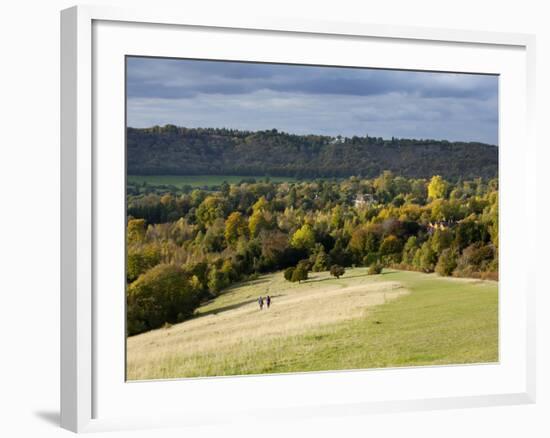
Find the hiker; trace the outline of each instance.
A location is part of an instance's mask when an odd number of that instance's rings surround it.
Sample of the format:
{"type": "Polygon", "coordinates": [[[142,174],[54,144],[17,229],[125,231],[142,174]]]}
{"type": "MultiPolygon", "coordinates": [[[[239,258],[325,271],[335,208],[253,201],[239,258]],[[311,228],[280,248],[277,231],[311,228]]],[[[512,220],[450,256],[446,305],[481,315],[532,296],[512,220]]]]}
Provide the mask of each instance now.
{"type": "Polygon", "coordinates": [[[263,308],[264,301],[262,296],[261,295],[258,299],[258,303],[261,311],[263,308]]]}
{"type": "Polygon", "coordinates": [[[266,305],[268,309],[269,309],[271,302],[271,298],[268,294],[267,296],[266,299],[266,305]]]}

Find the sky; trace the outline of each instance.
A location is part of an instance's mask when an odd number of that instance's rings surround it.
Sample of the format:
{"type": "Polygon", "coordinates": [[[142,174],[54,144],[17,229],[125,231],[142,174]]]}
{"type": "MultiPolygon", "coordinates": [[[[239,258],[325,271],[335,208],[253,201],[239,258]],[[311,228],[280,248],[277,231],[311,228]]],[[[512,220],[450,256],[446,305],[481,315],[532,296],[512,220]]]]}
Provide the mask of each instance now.
{"type": "Polygon", "coordinates": [[[254,131],[271,129],[298,134],[315,134],[335,136],[366,136],[389,138],[442,139],[452,141],[475,141],[498,145],[498,77],[490,75],[446,73],[356,68],[253,63],[155,58],[127,57],[127,126],[138,128],[169,124],[187,127],[229,128],[254,131]]]}

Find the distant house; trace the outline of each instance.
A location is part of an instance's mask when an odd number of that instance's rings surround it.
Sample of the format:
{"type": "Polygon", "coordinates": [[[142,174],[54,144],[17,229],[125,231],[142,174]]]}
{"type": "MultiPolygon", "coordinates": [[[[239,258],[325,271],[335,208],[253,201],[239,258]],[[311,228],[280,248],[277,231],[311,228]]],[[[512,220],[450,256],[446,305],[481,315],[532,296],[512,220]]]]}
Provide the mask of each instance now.
{"type": "Polygon", "coordinates": [[[452,227],[455,223],[454,222],[446,221],[441,221],[432,223],[432,222],[428,223],[427,228],[429,233],[431,234],[435,232],[436,230],[440,230],[442,231],[452,227]]]}
{"type": "Polygon", "coordinates": [[[367,207],[373,204],[374,202],[374,196],[371,194],[358,194],[355,200],[354,201],[354,205],[356,208],[360,208],[367,207]]]}

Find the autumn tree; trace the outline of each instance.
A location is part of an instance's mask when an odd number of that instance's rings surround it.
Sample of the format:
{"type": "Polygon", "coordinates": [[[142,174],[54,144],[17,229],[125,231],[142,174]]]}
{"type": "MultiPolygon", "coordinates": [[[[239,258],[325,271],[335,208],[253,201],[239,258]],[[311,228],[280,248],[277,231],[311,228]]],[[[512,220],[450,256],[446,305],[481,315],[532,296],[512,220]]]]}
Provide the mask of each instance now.
{"type": "Polygon", "coordinates": [[[309,224],[305,224],[295,232],[292,236],[291,240],[291,244],[294,248],[306,250],[309,250],[313,248],[315,244],[315,236],[313,230],[309,224]]]}
{"type": "Polygon", "coordinates": [[[144,241],[146,232],[145,221],[144,219],[132,219],[128,221],[127,228],[127,240],[128,244],[140,243],[144,241]]]}
{"type": "Polygon", "coordinates": [[[215,220],[224,217],[224,210],[226,205],[224,200],[216,196],[208,196],[202,202],[199,206],[196,211],[196,216],[199,222],[204,226],[208,226],[213,224],[215,220]]]}
{"type": "Polygon", "coordinates": [[[229,216],[225,222],[225,227],[224,236],[226,240],[229,244],[235,243],[238,239],[247,235],[248,229],[246,220],[240,212],[232,212],[229,216]]]}
{"type": "Polygon", "coordinates": [[[431,179],[428,185],[428,198],[433,200],[443,198],[445,197],[448,185],[444,179],[438,175],[434,175],[431,179]]]}
{"type": "Polygon", "coordinates": [[[142,274],[156,265],[160,263],[161,258],[160,249],[155,245],[147,245],[145,246],[135,246],[129,247],[127,254],[127,281],[131,282],[138,278],[142,274]]]}

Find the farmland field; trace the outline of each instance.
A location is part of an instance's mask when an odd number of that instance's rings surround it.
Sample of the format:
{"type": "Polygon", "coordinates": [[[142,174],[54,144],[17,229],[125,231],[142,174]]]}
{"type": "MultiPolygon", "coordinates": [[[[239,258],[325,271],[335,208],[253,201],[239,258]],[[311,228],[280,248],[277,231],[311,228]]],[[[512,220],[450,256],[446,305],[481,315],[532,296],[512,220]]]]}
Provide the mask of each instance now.
{"type": "Polygon", "coordinates": [[[386,270],[380,275],[368,276],[366,268],[349,269],[341,279],[332,278],[327,272],[311,273],[308,280],[299,284],[285,281],[281,272],[261,276],[256,280],[236,284],[197,310],[193,319],[168,327],[127,338],[127,376],[129,380],[270,373],[469,363],[498,362],[498,282],[439,277],[435,274],[390,270],[386,270]],[[256,301],[259,295],[274,297],[271,308],[260,311],[256,301]]]}
{"type": "MultiPolygon", "coordinates": [[[[129,183],[135,183],[140,184],[145,182],[150,185],[154,186],[163,185],[168,185],[180,188],[184,186],[201,187],[207,187],[218,186],[225,182],[229,184],[236,184],[244,180],[249,180],[253,179],[257,181],[262,181],[266,180],[266,176],[245,176],[223,175],[128,175],[127,179],[129,183]]],[[[297,180],[291,177],[268,177],[271,182],[292,182],[297,180]]]]}

